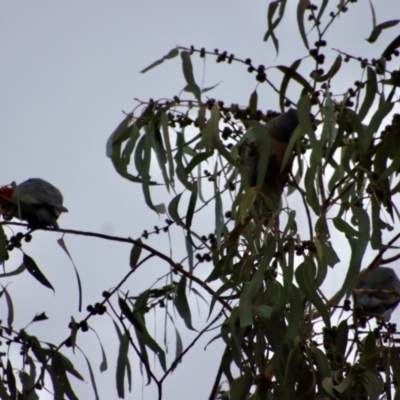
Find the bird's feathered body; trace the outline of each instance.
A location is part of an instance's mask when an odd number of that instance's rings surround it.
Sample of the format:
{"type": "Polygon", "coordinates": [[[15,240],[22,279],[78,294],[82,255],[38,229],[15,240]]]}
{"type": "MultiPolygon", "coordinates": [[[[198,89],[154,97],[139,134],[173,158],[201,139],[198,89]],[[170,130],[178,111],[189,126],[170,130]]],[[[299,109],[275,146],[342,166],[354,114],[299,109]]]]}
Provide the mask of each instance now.
{"type": "MultiPolygon", "coordinates": [[[[293,133],[299,123],[296,110],[290,108],[289,110],[274,118],[267,123],[265,127],[269,136],[269,147],[268,164],[263,184],[261,188],[262,195],[270,201],[274,209],[278,208],[282,193],[292,167],[293,157],[289,157],[287,163],[282,167],[284,156],[293,133]]],[[[240,148],[240,155],[242,159],[242,163],[248,168],[247,182],[248,186],[256,186],[257,182],[259,157],[264,156],[260,152],[259,145],[256,139],[252,140],[246,140],[240,148]]],[[[261,209],[260,203],[264,202],[259,202],[258,208],[261,209]]]]}
{"type": "Polygon", "coordinates": [[[355,289],[372,289],[377,291],[372,293],[367,292],[358,294],[355,297],[356,304],[362,306],[364,312],[371,314],[384,315],[387,322],[390,318],[391,312],[396,308],[400,300],[400,297],[396,295],[397,292],[400,296],[400,281],[393,269],[386,267],[379,267],[374,270],[356,285],[355,289]],[[391,293],[384,291],[390,291],[391,293]]]}
{"type": "Polygon", "coordinates": [[[35,229],[50,226],[58,229],[58,225],[57,220],[61,213],[69,211],[63,205],[63,197],[60,191],[50,183],[40,178],[31,178],[14,187],[7,186],[0,189],[0,201],[5,219],[10,219],[14,217],[27,221],[31,229],[35,229]]]}

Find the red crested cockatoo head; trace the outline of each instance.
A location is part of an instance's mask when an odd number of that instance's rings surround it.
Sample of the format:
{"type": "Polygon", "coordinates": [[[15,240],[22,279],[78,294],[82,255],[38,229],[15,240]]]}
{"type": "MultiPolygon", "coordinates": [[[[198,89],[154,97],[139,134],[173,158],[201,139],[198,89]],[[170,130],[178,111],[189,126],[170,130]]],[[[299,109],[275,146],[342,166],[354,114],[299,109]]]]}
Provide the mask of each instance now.
{"type": "Polygon", "coordinates": [[[69,211],[63,205],[63,197],[60,191],[51,184],[40,178],[31,178],[18,185],[11,185],[0,187],[0,204],[4,219],[9,220],[15,217],[27,221],[30,228],[33,229],[48,227],[59,228],[57,220],[61,213],[69,211]]]}

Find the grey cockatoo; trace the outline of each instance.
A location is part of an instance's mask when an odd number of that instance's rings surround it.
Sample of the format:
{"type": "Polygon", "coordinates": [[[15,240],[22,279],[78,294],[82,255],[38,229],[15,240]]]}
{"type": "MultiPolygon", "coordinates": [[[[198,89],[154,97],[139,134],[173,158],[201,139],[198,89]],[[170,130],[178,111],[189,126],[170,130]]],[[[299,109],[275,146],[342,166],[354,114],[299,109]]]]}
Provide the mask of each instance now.
{"type": "Polygon", "coordinates": [[[61,213],[69,211],[63,205],[63,197],[60,191],[51,184],[40,178],[31,178],[18,185],[13,185],[5,186],[0,188],[0,204],[2,208],[3,217],[8,220],[14,217],[27,221],[30,228],[33,229],[48,227],[59,228],[57,220],[61,213]]]}
{"type": "MultiPolygon", "coordinates": [[[[269,136],[269,149],[268,164],[261,192],[273,205],[271,211],[278,207],[282,193],[292,167],[293,157],[290,156],[286,164],[282,169],[282,164],[287,147],[295,129],[299,123],[296,110],[291,109],[274,118],[266,124],[266,130],[269,136]]],[[[247,182],[247,187],[256,186],[257,182],[258,167],[259,157],[263,156],[256,137],[247,139],[240,148],[240,154],[243,164],[248,167],[247,182]]],[[[257,208],[261,209],[260,204],[257,208]]]]}
{"type": "Polygon", "coordinates": [[[362,306],[364,312],[371,314],[383,315],[385,322],[389,321],[391,316],[392,311],[396,308],[400,300],[400,282],[394,270],[387,267],[379,267],[374,270],[356,285],[355,289],[372,289],[377,291],[371,292],[359,293],[355,295],[355,299],[356,305],[362,306]]]}

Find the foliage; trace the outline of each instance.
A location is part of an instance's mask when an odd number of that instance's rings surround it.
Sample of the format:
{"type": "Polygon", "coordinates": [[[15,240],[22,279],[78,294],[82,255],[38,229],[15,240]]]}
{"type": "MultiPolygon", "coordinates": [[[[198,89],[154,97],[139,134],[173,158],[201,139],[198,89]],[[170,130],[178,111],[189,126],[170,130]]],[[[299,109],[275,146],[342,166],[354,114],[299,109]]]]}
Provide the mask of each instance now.
{"type": "MultiPolygon", "coordinates": [[[[132,246],[129,271],[118,286],[103,293],[104,298],[88,309],[88,316],[78,323],[72,319],[68,337],[58,345],[42,342],[24,329],[17,331],[13,324],[13,302],[5,286],[0,293],[8,308],[7,324],[2,324],[1,335],[7,346],[20,346],[23,365],[19,371],[21,384],[17,384],[13,362],[8,353],[2,353],[0,398],[12,399],[22,392],[28,399],[37,399],[39,389],[47,385],[56,398],[76,398],[70,379],[84,379],[62,352],[64,346],[78,348],[79,336],[89,329],[90,319],[95,315],[112,314],[119,345],[117,357],[116,388],[119,398],[124,398],[131,384],[131,363],[140,361],[147,382],[156,384],[162,399],[162,384],[203,334],[215,326],[220,328],[214,339],[226,346],[209,399],[371,399],[399,397],[400,367],[395,324],[380,322],[374,331],[365,330],[365,317],[349,300],[363,266],[372,269],[395,260],[399,257],[384,258],[385,251],[393,247],[399,235],[386,240],[400,216],[396,203],[400,189],[400,115],[394,113],[400,84],[400,72],[394,61],[399,54],[400,35],[377,47],[376,58],[371,60],[337,50],[327,50],[326,34],[342,13],[351,12],[353,1],[339,1],[336,10],[329,12],[328,0],[322,1],[319,8],[304,0],[299,0],[297,7],[298,27],[307,55],[291,64],[266,67],[221,51],[177,47],[142,71],[147,72],[166,61],[180,56],[185,82],[184,93],[171,99],[140,101],[134,111],[126,115],[107,142],[107,154],[119,175],[142,187],[144,200],[149,208],[160,214],[168,213],[165,225],[134,239],[61,229],[62,232],[124,242],[132,246]],[[258,149],[267,149],[265,126],[277,113],[259,110],[257,90],[259,85],[267,85],[275,95],[281,111],[290,106],[298,111],[299,126],[286,146],[281,167],[291,161],[293,165],[280,206],[269,201],[259,184],[255,186],[245,182],[249,166],[243,162],[241,147],[256,136],[258,149]],[[192,61],[197,56],[230,64],[239,62],[258,82],[247,105],[225,105],[222,100],[204,99],[204,94],[214,88],[201,88],[194,77],[192,61]],[[177,329],[177,351],[173,360],[150,333],[146,321],[150,310],[165,313],[172,324],[181,318],[188,330],[194,330],[189,296],[205,299],[209,305],[208,319],[191,344],[183,346],[177,329]],[[153,257],[170,265],[169,284],[149,288],[132,297],[121,286],[153,257]],[[147,243],[154,235],[182,231],[187,257],[178,262],[147,243]],[[330,268],[334,268],[340,260],[349,266],[341,288],[332,299],[326,299],[320,289],[330,268]],[[358,67],[359,78],[345,94],[335,91],[342,74],[349,74],[348,64],[358,67]],[[160,184],[171,195],[169,204],[156,204],[151,191],[160,184]],[[204,213],[211,208],[214,216],[213,227],[204,235],[204,213]],[[203,262],[213,266],[207,279],[200,278],[199,267],[203,262]],[[369,263],[362,259],[368,246],[377,252],[376,258],[369,263]],[[279,87],[268,76],[277,72],[282,75],[279,87]],[[331,66],[325,71],[322,66],[327,58],[333,59],[331,66]],[[295,85],[297,97],[289,96],[289,85],[295,85]],[[348,260],[342,249],[345,241],[350,249],[348,260]]],[[[264,39],[272,41],[277,52],[281,50],[277,30],[286,10],[286,0],[276,0],[268,5],[268,27],[264,39]]],[[[7,238],[6,221],[0,227],[0,258],[7,261],[11,250],[30,238],[31,232],[7,238]]],[[[32,258],[23,253],[23,264],[15,271],[4,271],[3,277],[28,271],[47,288],[53,288],[32,258]]],[[[398,19],[377,24],[372,4],[373,26],[368,41],[372,46],[377,42],[382,31],[397,26],[398,19]]],[[[257,176],[265,176],[271,166],[266,155],[258,159],[257,176]]],[[[86,358],[96,399],[98,395],[90,361],[86,358]]],[[[41,313],[32,322],[39,322],[47,317],[41,313]]],[[[101,371],[107,368],[104,350],[101,371]]],[[[183,246],[177,238],[171,246],[183,246]]],[[[64,242],[59,243],[68,254],[64,242]]]]}

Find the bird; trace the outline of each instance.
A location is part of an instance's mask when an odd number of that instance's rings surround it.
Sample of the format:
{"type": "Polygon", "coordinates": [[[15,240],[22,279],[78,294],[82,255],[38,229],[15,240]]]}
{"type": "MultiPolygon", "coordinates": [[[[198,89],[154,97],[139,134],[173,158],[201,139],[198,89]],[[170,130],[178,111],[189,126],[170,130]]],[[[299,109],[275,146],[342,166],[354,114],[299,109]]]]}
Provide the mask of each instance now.
{"type": "MultiPolygon", "coordinates": [[[[289,110],[272,119],[265,125],[269,136],[269,153],[268,164],[263,184],[260,189],[262,196],[270,201],[271,206],[268,211],[272,211],[278,209],[282,193],[292,167],[293,157],[290,157],[282,169],[284,156],[292,135],[299,123],[296,110],[291,108],[289,110]]],[[[242,145],[239,152],[243,165],[247,166],[247,175],[245,178],[248,187],[256,186],[257,182],[259,156],[262,157],[259,151],[257,140],[248,138],[242,145]]],[[[261,200],[255,204],[259,212],[262,212],[264,202],[261,200]]]]}
{"type": "Polygon", "coordinates": [[[375,269],[363,279],[357,283],[355,289],[371,289],[375,292],[360,292],[355,294],[355,304],[361,306],[364,313],[384,316],[383,317],[384,321],[388,322],[390,319],[392,311],[396,308],[400,301],[400,281],[396,273],[392,268],[384,267],[379,267],[375,269]]]}
{"type": "Polygon", "coordinates": [[[57,220],[62,212],[68,212],[67,208],[63,206],[63,197],[60,191],[54,186],[48,182],[40,178],[31,178],[17,185],[14,184],[0,187],[0,205],[2,209],[3,219],[10,220],[15,217],[28,222],[28,226],[31,230],[42,228],[51,227],[55,229],[60,229],[57,220]]]}

